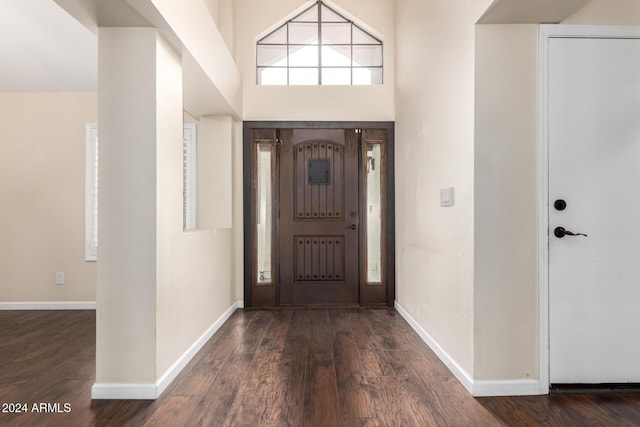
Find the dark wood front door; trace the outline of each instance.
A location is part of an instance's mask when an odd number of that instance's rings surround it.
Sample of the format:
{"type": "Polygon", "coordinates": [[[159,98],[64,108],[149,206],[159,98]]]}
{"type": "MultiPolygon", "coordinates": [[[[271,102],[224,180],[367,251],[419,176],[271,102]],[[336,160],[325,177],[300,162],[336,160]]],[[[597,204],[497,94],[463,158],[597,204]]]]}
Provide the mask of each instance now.
{"type": "Polygon", "coordinates": [[[393,123],[383,122],[244,122],[244,189],[245,219],[244,223],[245,307],[321,305],[393,305],[395,298],[395,261],[393,175],[393,123]]]}
{"type": "Polygon", "coordinates": [[[354,129],[288,129],[281,132],[279,150],[279,212],[278,229],[279,251],[280,305],[337,304],[359,304],[359,228],[360,220],[358,136],[354,129]]]}

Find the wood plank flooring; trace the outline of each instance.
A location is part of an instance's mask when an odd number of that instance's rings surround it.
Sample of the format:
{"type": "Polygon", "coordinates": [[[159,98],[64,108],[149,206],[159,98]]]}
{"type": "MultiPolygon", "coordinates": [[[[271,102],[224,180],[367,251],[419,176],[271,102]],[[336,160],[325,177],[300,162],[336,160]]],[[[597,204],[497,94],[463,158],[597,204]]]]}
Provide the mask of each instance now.
{"type": "Polygon", "coordinates": [[[95,380],[95,311],[0,311],[0,403],[28,403],[29,412],[21,414],[0,413],[0,426],[223,426],[367,426],[640,426],[640,394],[594,395],[587,394],[473,399],[396,312],[388,309],[297,309],[292,310],[250,311],[238,310],[193,359],[163,395],[157,401],[90,401],[90,389],[95,380]],[[60,413],[32,413],[32,404],[60,403],[60,413]],[[63,403],[70,403],[71,411],[64,413],[63,403]]]}

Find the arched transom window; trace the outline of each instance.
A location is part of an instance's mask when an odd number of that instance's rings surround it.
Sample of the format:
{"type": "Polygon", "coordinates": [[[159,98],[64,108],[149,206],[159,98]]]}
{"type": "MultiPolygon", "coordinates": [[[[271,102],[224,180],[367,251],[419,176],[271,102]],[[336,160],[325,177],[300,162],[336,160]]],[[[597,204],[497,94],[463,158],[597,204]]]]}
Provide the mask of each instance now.
{"type": "Polygon", "coordinates": [[[382,84],[383,76],[383,45],[381,41],[344,16],[319,1],[261,39],[257,43],[257,84],[262,85],[371,85],[382,84]]]}

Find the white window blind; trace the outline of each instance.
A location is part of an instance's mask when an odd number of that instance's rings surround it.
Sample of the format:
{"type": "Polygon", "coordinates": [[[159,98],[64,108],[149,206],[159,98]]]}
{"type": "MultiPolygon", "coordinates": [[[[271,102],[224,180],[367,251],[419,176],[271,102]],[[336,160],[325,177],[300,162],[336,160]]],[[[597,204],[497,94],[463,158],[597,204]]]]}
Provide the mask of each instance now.
{"type": "Polygon", "coordinates": [[[196,228],[196,124],[185,124],[183,134],[183,230],[191,230],[196,228]]]}
{"type": "MultiPolygon", "coordinates": [[[[86,124],[85,201],[85,260],[92,261],[97,261],[98,233],[98,153],[98,126],[94,123],[86,124]]],[[[184,124],[183,136],[183,228],[187,230],[196,228],[196,124],[184,124]]]]}
{"type": "Polygon", "coordinates": [[[98,231],[98,128],[96,123],[86,124],[86,156],[85,179],[86,204],[85,217],[85,259],[88,261],[96,261],[97,257],[98,231]]]}

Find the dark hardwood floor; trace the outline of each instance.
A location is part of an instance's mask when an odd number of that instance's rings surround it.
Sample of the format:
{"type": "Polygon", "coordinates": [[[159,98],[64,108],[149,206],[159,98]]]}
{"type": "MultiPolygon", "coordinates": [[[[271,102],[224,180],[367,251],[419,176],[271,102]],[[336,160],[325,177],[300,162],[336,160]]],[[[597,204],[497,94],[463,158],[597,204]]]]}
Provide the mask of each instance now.
{"type": "Polygon", "coordinates": [[[28,403],[28,414],[0,413],[0,425],[23,426],[323,426],[640,426],[640,395],[564,395],[473,399],[395,311],[386,309],[298,309],[265,311],[237,311],[196,356],[157,401],[90,401],[90,387],[94,383],[95,357],[95,313],[90,311],[32,312],[0,311],[0,403],[28,403]],[[32,413],[33,403],[59,403],[61,413],[32,413]],[[70,403],[70,412],[64,413],[64,403],[70,403]]]}

